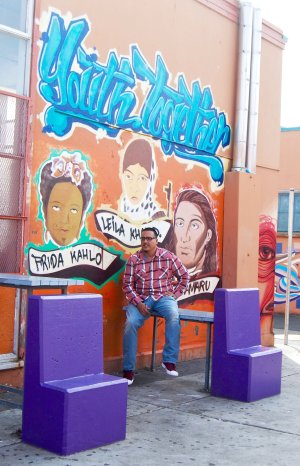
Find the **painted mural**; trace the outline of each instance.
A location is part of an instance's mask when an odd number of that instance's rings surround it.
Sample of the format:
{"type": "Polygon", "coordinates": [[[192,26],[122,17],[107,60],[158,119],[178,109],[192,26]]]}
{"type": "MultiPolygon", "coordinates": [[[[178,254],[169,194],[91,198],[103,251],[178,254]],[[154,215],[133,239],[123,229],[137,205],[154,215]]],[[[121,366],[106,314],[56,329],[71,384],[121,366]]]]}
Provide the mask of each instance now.
{"type": "Polygon", "coordinates": [[[137,249],[140,245],[140,236],[142,227],[149,226],[156,226],[160,232],[159,242],[163,245],[170,228],[170,222],[167,218],[167,214],[156,201],[155,186],[158,173],[153,149],[151,143],[145,139],[132,139],[124,150],[119,151],[120,158],[119,169],[119,181],[121,189],[121,195],[118,201],[118,207],[117,211],[104,209],[100,209],[95,212],[95,219],[98,230],[102,232],[108,239],[112,238],[127,248],[132,249],[137,249]]]}
{"type": "Polygon", "coordinates": [[[56,12],[51,12],[46,29],[41,35],[41,49],[38,67],[40,96],[47,102],[43,117],[43,132],[62,138],[70,137],[76,126],[82,125],[87,129],[114,138],[124,129],[152,136],[160,140],[161,146],[165,155],[178,157],[188,162],[194,161],[209,167],[211,177],[218,184],[222,184],[224,173],[222,161],[216,154],[220,146],[224,148],[230,144],[230,130],[224,112],[218,112],[214,104],[210,88],[206,87],[202,89],[198,81],[191,83],[191,92],[183,74],[179,74],[177,88],[168,85],[170,74],[160,52],[156,53],[156,66],[153,70],[137,45],[131,45],[129,56],[120,56],[114,51],[110,52],[106,62],[100,62],[96,47],[89,51],[84,42],[91,29],[89,21],[85,18],[66,20],[56,12]],[[137,91],[142,89],[142,94],[137,91]]]}
{"type": "Polygon", "coordinates": [[[91,208],[91,200],[93,192],[92,176],[87,167],[84,155],[79,152],[69,152],[64,150],[60,153],[54,152],[41,166],[37,175],[38,196],[40,205],[38,217],[43,222],[44,238],[44,247],[38,247],[32,244],[27,247],[29,272],[33,275],[43,275],[69,278],[79,276],[99,285],[103,284],[123,267],[124,262],[119,255],[105,249],[99,241],[92,239],[86,230],[85,223],[86,216],[91,208]]]}
{"type": "MultiPolygon", "coordinates": [[[[287,252],[282,254],[278,254],[276,258],[276,265],[275,269],[276,279],[276,284],[274,300],[275,305],[285,304],[287,300],[288,267],[288,256],[287,252]]],[[[299,269],[300,259],[300,255],[298,251],[293,251],[291,259],[290,284],[290,293],[289,302],[295,302],[300,296],[300,277],[299,269]]]]}
{"type": "Polygon", "coordinates": [[[129,44],[129,55],[121,55],[115,50],[110,50],[105,60],[100,53],[101,43],[89,43],[89,37],[94,27],[87,16],[74,18],[69,14],[65,16],[55,10],[50,9],[42,14],[39,22],[40,36],[37,69],[37,90],[39,97],[39,121],[43,156],[35,157],[36,173],[33,189],[37,214],[26,250],[29,272],[34,275],[47,275],[85,278],[91,285],[101,288],[111,281],[118,283],[127,257],[140,246],[141,229],[147,225],[156,226],[160,232],[159,244],[175,252],[190,271],[191,279],[189,288],[181,299],[190,302],[200,299],[212,302],[214,289],[220,285],[221,267],[223,190],[224,170],[222,158],[216,154],[230,145],[231,131],[224,112],[216,108],[210,87],[201,87],[200,81],[187,82],[183,72],[172,78],[161,52],[156,52],[154,68],[150,64],[137,44],[129,44]]]}
{"type": "Polygon", "coordinates": [[[273,323],[274,301],[275,266],[276,252],[276,221],[267,215],[260,215],[259,232],[258,282],[260,291],[260,307],[261,323],[262,343],[267,346],[273,344],[273,323]]]}
{"type": "MultiPolygon", "coordinates": [[[[280,251],[285,250],[285,252],[277,252],[275,258],[275,283],[273,305],[276,310],[280,312],[284,310],[287,299],[288,275],[288,237],[281,237],[275,236],[275,248],[277,244],[280,251]]],[[[300,262],[299,243],[297,242],[297,238],[293,238],[293,242],[291,256],[290,285],[290,291],[289,302],[295,304],[300,296],[300,275],[299,268],[300,262]]],[[[271,290],[269,290],[269,294],[271,297],[271,290]]],[[[272,242],[274,246],[274,237],[272,242]]],[[[271,254],[275,256],[275,253],[271,254]]],[[[296,304],[296,310],[298,307],[296,304]]]]}
{"type": "Polygon", "coordinates": [[[173,226],[174,230],[173,239],[173,247],[170,248],[181,260],[188,270],[191,277],[189,287],[180,299],[192,298],[200,294],[208,296],[212,299],[212,294],[219,281],[219,277],[213,275],[218,272],[217,247],[218,240],[215,216],[212,205],[212,201],[208,201],[208,194],[205,194],[202,189],[195,186],[192,186],[181,189],[176,198],[173,220],[173,226]]]}
{"type": "Polygon", "coordinates": [[[261,315],[266,315],[273,312],[274,308],[274,291],[275,269],[276,247],[276,225],[275,220],[268,216],[264,215],[260,217],[259,232],[259,252],[258,275],[261,293],[260,309],[261,315]]]}

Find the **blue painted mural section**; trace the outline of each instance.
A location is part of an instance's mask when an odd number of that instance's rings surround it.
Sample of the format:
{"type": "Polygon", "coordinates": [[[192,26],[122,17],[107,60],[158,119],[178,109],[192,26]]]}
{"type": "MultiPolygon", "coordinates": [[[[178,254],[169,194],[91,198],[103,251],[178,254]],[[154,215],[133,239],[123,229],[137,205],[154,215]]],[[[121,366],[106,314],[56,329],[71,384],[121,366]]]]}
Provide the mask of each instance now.
{"type": "MultiPolygon", "coordinates": [[[[276,264],[275,271],[276,276],[278,277],[278,281],[274,295],[274,304],[284,304],[287,300],[287,287],[288,283],[287,279],[288,275],[288,269],[287,265],[283,264],[276,264]]],[[[294,264],[291,268],[290,283],[290,302],[297,300],[300,296],[300,280],[298,275],[298,271],[294,264]]]]}
{"type": "Polygon", "coordinates": [[[106,63],[99,63],[97,53],[87,53],[82,43],[89,32],[89,23],[84,17],[71,21],[66,28],[63,17],[52,12],[47,30],[42,35],[42,47],[39,59],[39,93],[49,105],[45,111],[43,131],[59,137],[66,137],[76,122],[96,131],[102,128],[109,137],[116,137],[121,129],[126,129],[147,134],[161,140],[162,151],[169,156],[173,154],[183,159],[203,164],[209,168],[211,177],[217,184],[223,184],[224,170],[221,159],[215,155],[220,147],[224,148],[230,144],[231,130],[227,123],[225,114],[215,108],[210,88],[206,87],[202,89],[198,80],[191,83],[190,90],[182,73],[178,79],[178,84],[176,89],[168,85],[170,75],[161,55],[157,52],[155,69],[151,68],[136,45],[131,46],[131,55],[119,57],[114,50],[110,52],[106,63]],[[146,83],[147,90],[141,103],[135,93],[138,83],[146,83]],[[139,113],[135,113],[136,108],[140,109],[139,113]]]}

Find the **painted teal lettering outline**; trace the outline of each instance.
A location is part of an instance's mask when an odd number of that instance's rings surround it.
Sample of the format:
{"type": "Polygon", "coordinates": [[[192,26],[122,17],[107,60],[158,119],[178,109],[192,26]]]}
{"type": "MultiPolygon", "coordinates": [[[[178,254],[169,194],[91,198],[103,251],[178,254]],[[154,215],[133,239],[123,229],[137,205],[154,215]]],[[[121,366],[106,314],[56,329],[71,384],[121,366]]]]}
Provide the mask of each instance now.
{"type": "Polygon", "coordinates": [[[199,81],[192,82],[190,92],[183,74],[179,75],[177,90],[168,84],[170,75],[161,55],[157,52],[155,70],[151,68],[136,45],[131,46],[131,57],[119,56],[113,51],[110,52],[106,64],[100,64],[96,53],[87,54],[82,44],[89,31],[89,25],[85,17],[71,21],[67,28],[62,17],[52,12],[47,30],[41,37],[43,43],[38,63],[39,83],[39,91],[44,100],[49,104],[44,114],[44,132],[60,137],[66,137],[76,122],[95,130],[104,129],[108,137],[116,137],[120,130],[128,129],[150,135],[161,140],[162,151],[169,157],[173,154],[182,159],[203,164],[209,168],[211,178],[218,184],[223,184],[224,170],[222,161],[216,154],[220,146],[224,148],[230,144],[231,130],[227,123],[225,114],[215,108],[210,88],[205,86],[202,90],[199,81]],[[135,91],[138,81],[147,82],[148,90],[140,107],[140,114],[135,114],[138,103],[135,91]]]}

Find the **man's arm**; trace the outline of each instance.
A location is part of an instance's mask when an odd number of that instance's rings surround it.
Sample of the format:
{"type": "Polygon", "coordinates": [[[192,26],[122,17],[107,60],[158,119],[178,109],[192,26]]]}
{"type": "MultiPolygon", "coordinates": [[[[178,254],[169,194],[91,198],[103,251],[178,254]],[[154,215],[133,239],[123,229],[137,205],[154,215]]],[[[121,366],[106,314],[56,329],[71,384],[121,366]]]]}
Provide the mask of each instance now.
{"type": "Polygon", "coordinates": [[[173,255],[173,272],[177,279],[177,282],[174,288],[174,296],[176,299],[182,295],[186,289],[188,285],[189,281],[189,275],[187,270],[180,260],[179,260],[177,256],[173,255]]]}
{"type": "Polygon", "coordinates": [[[135,288],[134,269],[134,265],[135,265],[133,260],[131,256],[127,261],[126,265],[123,278],[123,286],[122,288],[125,295],[128,301],[133,304],[137,306],[138,304],[142,302],[142,299],[136,291],[135,288]]]}
{"type": "Polygon", "coordinates": [[[144,304],[142,299],[136,291],[135,289],[134,268],[134,261],[130,257],[126,265],[123,280],[123,286],[122,288],[128,301],[136,306],[141,314],[145,316],[149,314],[149,311],[145,303],[144,304]]]}

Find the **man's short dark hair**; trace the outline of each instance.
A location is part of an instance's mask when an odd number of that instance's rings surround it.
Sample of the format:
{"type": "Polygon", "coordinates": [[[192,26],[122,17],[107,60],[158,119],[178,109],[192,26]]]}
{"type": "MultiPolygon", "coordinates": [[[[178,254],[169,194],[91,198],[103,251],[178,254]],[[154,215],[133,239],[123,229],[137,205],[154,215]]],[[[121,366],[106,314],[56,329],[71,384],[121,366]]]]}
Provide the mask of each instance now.
{"type": "Polygon", "coordinates": [[[155,238],[159,238],[158,237],[160,233],[159,230],[155,227],[144,227],[146,228],[142,228],[141,232],[148,231],[152,231],[154,233],[155,237],[155,238]]]}

